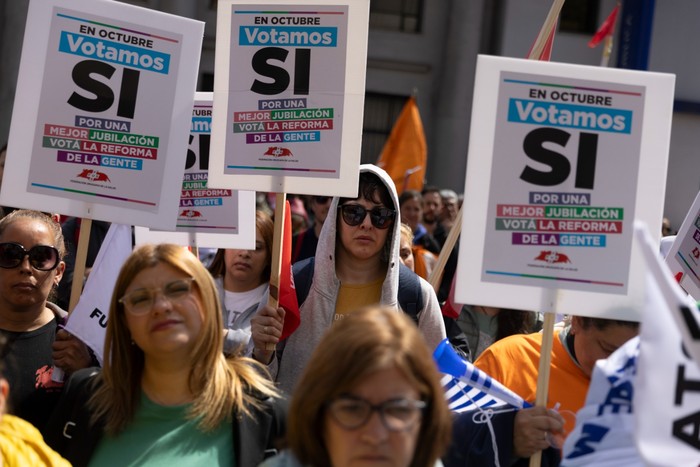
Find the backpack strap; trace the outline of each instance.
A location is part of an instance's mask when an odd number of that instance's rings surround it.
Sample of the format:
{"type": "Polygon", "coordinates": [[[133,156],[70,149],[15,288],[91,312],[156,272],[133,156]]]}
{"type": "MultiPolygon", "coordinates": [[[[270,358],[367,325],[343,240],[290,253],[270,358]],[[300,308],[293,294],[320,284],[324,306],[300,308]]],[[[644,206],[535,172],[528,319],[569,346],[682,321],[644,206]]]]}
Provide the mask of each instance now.
{"type": "Polygon", "coordinates": [[[401,309],[418,325],[418,315],[424,308],[422,290],[419,277],[412,271],[401,263],[399,263],[399,285],[397,297],[401,309]]]}
{"type": "MultiPolygon", "coordinates": [[[[402,264],[399,264],[399,283],[397,297],[401,309],[418,325],[418,315],[424,308],[422,290],[419,277],[412,271],[402,264]]],[[[313,278],[315,261],[313,256],[298,262],[293,265],[293,273],[298,305],[301,307],[308,295],[313,278]]]]}
{"type": "Polygon", "coordinates": [[[313,278],[315,261],[315,257],[310,257],[293,264],[292,268],[295,289],[298,305],[300,308],[308,295],[313,278]]]}

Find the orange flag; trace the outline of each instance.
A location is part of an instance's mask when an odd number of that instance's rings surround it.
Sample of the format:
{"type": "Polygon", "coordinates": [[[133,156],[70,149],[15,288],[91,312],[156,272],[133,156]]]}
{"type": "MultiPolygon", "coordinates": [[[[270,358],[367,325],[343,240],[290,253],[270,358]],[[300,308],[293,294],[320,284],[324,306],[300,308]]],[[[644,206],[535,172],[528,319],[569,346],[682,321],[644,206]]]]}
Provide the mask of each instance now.
{"type": "Polygon", "coordinates": [[[285,206],[285,219],[283,241],[281,256],[281,262],[279,292],[279,306],[285,309],[285,316],[282,334],[280,340],[284,339],[293,333],[300,324],[300,316],[299,309],[293,277],[291,262],[292,246],[291,211],[288,199],[285,206]]]}
{"type": "Polygon", "coordinates": [[[410,97],[395,124],[378,160],[377,165],[385,170],[392,178],[399,195],[406,189],[422,190],[427,158],[427,146],[422,123],[416,103],[415,98],[410,97]]]}

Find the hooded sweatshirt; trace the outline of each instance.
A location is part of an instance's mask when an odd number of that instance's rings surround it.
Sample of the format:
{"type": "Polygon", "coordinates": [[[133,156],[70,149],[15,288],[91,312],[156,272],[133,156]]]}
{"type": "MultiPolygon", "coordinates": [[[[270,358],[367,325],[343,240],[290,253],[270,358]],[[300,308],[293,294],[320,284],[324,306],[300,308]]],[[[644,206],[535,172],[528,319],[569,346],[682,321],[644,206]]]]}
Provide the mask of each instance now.
{"type": "MultiPolygon", "coordinates": [[[[340,289],[340,282],[336,274],[336,244],[338,207],[339,197],[334,197],[326,220],[320,234],[316,251],[314,273],[308,296],[300,307],[301,322],[296,331],[287,339],[281,361],[273,360],[269,368],[284,391],[291,392],[322,336],[330,328],[334,321],[336,300],[340,289]]],[[[360,166],[360,173],[369,172],[376,174],[389,190],[394,206],[386,206],[396,209],[397,213],[387,238],[389,242],[389,258],[386,275],[381,290],[381,305],[399,308],[398,293],[400,234],[400,219],[398,197],[393,181],[385,171],[374,165],[366,164],[360,166]]],[[[422,291],[423,307],[418,316],[418,327],[432,351],[446,336],[444,324],[436,294],[428,282],[419,277],[422,291]]]]}

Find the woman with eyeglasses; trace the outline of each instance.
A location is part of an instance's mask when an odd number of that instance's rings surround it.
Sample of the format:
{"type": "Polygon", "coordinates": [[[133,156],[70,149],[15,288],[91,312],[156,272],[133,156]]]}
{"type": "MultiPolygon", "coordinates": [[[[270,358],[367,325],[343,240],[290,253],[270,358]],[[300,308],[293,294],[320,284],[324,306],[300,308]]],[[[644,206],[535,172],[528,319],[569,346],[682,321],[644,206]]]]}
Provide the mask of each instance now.
{"type": "Polygon", "coordinates": [[[258,363],[242,357],[226,358],[221,351],[223,343],[222,316],[216,288],[211,276],[198,259],[180,245],[143,245],[135,250],[123,265],[115,285],[106,333],[104,367],[99,374],[79,372],[72,378],[49,427],[48,443],[74,465],[225,465],[252,466],[260,463],[276,437],[283,434],[283,419],[275,389],[258,363]]]}
{"type": "Polygon", "coordinates": [[[8,339],[9,351],[5,358],[8,380],[12,381],[10,396],[12,402],[11,413],[28,421],[43,432],[47,421],[59,398],[63,386],[62,382],[51,381],[53,370],[57,367],[68,373],[91,365],[92,359],[87,347],[80,341],[60,328],[68,313],[49,301],[62,277],[65,265],[63,261],[65,248],[61,227],[51,217],[38,211],[24,210],[15,210],[0,220],[0,332],[8,339]]]}
{"type": "Polygon", "coordinates": [[[294,392],[290,405],[287,439],[289,450],[263,463],[264,467],[289,467],[302,465],[311,467],[379,465],[428,467],[435,465],[449,443],[451,428],[451,419],[437,370],[425,341],[409,318],[391,308],[369,307],[354,312],[333,326],[320,342],[294,392]]]}
{"type": "Polygon", "coordinates": [[[224,332],[224,353],[231,354],[249,343],[251,333],[250,320],[261,306],[265,306],[271,271],[272,246],[274,234],[274,223],[270,216],[262,211],[256,211],[256,229],[255,250],[231,249],[219,249],[208,269],[214,278],[223,308],[224,332]]]}
{"type": "MultiPolygon", "coordinates": [[[[283,310],[264,307],[252,321],[253,357],[266,364],[279,383],[282,389],[290,393],[325,331],[356,309],[366,306],[381,304],[399,310],[399,268],[402,267],[399,256],[400,234],[400,216],[397,210],[398,198],[393,181],[383,169],[368,164],[360,166],[358,198],[334,198],[320,236],[314,262],[313,276],[308,294],[300,307],[301,322],[296,331],[283,342],[284,350],[280,361],[267,344],[277,344],[283,327],[283,310]]],[[[415,277],[418,289],[416,293],[422,299],[422,309],[417,310],[417,324],[431,348],[435,348],[446,335],[441,312],[433,289],[423,278],[415,277]]]]}

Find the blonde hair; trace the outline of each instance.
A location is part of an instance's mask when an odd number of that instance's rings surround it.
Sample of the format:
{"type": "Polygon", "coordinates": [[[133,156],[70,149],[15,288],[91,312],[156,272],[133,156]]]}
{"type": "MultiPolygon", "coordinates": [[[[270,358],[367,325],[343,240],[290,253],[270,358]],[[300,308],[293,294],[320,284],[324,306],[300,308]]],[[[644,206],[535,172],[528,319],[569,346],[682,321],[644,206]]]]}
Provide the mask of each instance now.
{"type": "Polygon", "coordinates": [[[186,418],[199,420],[198,427],[203,431],[211,431],[226,420],[231,420],[232,413],[249,416],[251,407],[260,408],[260,400],[251,395],[252,391],[264,396],[277,397],[278,393],[269,379],[265,377],[266,369],[252,359],[233,356],[227,360],[223,354],[223,320],[217,289],[210,274],[197,258],[181,246],[171,244],[143,245],[134,251],[123,265],[114,288],[106,333],[104,353],[104,366],[96,384],[97,388],[89,401],[93,423],[103,422],[107,433],[118,434],[132,421],[139,404],[144,363],[144,352],[137,346],[132,344],[129,330],[126,323],[124,306],[119,301],[137,274],[159,264],[166,264],[194,278],[195,293],[199,293],[203,307],[203,322],[199,338],[192,351],[189,379],[189,389],[195,398],[186,418]]]}
{"type": "Polygon", "coordinates": [[[325,412],[327,404],[338,396],[351,390],[373,372],[394,368],[398,369],[420,395],[427,404],[422,420],[413,460],[410,466],[421,467],[434,464],[445,451],[450,441],[452,419],[440,381],[440,376],[427,344],[413,322],[402,312],[393,308],[373,306],[352,313],[336,323],[324,336],[316,348],[296,388],[290,405],[287,438],[290,447],[302,464],[315,465],[330,465],[330,457],[320,435],[325,429],[325,412]]]}

